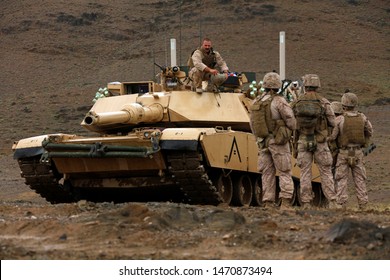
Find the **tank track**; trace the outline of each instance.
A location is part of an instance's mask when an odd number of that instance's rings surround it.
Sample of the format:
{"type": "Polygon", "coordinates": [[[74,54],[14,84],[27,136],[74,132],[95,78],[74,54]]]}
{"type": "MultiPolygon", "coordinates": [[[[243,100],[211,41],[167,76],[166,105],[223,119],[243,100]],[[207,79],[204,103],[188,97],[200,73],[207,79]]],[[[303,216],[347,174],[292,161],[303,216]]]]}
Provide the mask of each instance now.
{"type": "Polygon", "coordinates": [[[30,158],[23,158],[18,160],[19,165],[21,170],[21,175],[25,180],[25,184],[30,186],[35,192],[44,198],[49,202],[53,203],[66,203],[73,202],[74,200],[70,192],[64,189],[60,183],[59,185],[60,176],[57,175],[50,162],[41,162],[39,157],[32,157],[30,158]]]}
{"type": "MultiPolygon", "coordinates": [[[[170,165],[169,170],[184,196],[184,201],[191,204],[217,205],[223,202],[223,200],[204,167],[202,161],[202,155],[196,152],[181,152],[168,155],[168,161],[170,165]]],[[[25,180],[25,184],[27,185],[38,194],[52,204],[61,203],[68,203],[77,201],[76,195],[59,183],[61,177],[56,171],[50,162],[41,162],[39,157],[33,157],[29,158],[23,158],[18,160],[21,171],[21,175],[25,180]]],[[[87,192],[84,195],[90,199],[88,190],[83,190],[87,192]]]]}
{"type": "Polygon", "coordinates": [[[198,204],[217,205],[223,202],[223,200],[206,171],[202,162],[202,155],[196,152],[180,152],[176,153],[171,153],[166,157],[170,165],[169,170],[175,180],[184,194],[187,202],[191,204],[198,204]]]}

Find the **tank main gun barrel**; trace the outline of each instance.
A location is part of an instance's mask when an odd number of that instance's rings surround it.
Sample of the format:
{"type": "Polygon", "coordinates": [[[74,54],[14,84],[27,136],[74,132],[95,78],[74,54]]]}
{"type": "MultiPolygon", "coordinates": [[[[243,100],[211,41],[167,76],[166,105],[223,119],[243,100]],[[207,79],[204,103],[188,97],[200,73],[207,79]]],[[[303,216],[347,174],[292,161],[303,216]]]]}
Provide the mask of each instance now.
{"type": "Polygon", "coordinates": [[[130,104],[125,104],[122,110],[118,111],[97,113],[93,111],[89,111],[85,117],[82,124],[93,126],[107,125],[114,124],[137,124],[143,122],[158,122],[162,120],[163,116],[164,110],[162,105],[157,103],[147,106],[143,106],[137,103],[132,103],[130,104]]]}

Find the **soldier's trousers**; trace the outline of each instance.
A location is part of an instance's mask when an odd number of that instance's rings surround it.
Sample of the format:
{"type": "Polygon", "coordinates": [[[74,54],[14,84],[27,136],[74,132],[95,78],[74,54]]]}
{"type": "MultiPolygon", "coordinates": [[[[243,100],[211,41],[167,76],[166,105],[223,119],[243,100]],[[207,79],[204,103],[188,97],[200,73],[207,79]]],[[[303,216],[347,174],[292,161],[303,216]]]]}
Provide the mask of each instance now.
{"type": "Polygon", "coordinates": [[[366,172],[363,159],[364,155],[362,149],[358,149],[354,151],[355,153],[354,160],[354,165],[352,166],[349,165],[351,161],[349,159],[348,150],[340,150],[337,161],[336,166],[336,173],[335,178],[337,181],[337,201],[339,204],[343,204],[347,202],[348,198],[348,180],[349,170],[351,170],[354,183],[356,191],[356,195],[358,200],[359,205],[363,205],[368,202],[368,198],[366,186],[366,172]]]}
{"type": "Polygon", "coordinates": [[[312,170],[313,158],[317,166],[320,173],[321,183],[322,190],[325,196],[329,200],[336,200],[336,193],[335,189],[333,176],[331,168],[333,159],[327,143],[325,142],[323,143],[317,143],[317,147],[314,152],[310,152],[306,150],[304,143],[298,143],[298,150],[297,163],[300,168],[300,194],[301,202],[306,203],[310,202],[314,199],[314,194],[312,190],[312,170]]]}
{"type": "Polygon", "coordinates": [[[270,141],[268,149],[259,150],[258,167],[259,170],[262,174],[262,180],[263,196],[262,201],[275,201],[276,185],[276,169],[279,173],[279,183],[280,189],[279,198],[286,198],[290,199],[293,195],[294,187],[293,181],[291,175],[291,154],[289,144],[288,142],[284,145],[278,145],[274,144],[272,139],[270,141]]]}

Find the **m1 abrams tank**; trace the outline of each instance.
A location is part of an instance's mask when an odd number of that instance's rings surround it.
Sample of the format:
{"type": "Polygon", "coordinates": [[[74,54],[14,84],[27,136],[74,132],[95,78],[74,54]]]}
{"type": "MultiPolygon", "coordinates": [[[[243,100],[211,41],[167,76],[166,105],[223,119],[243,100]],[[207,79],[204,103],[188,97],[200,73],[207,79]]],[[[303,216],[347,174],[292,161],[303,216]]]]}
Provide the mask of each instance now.
{"type": "MultiPolygon", "coordinates": [[[[43,135],[19,140],[13,144],[14,157],[19,163],[21,174],[27,185],[51,203],[64,203],[83,199],[91,201],[174,201],[195,204],[225,204],[243,206],[261,204],[261,175],[257,170],[257,149],[256,140],[251,131],[249,117],[249,106],[252,100],[241,88],[246,81],[245,74],[230,78],[215,92],[196,93],[186,86],[187,78],[186,73],[177,67],[162,68],[160,84],[152,81],[114,83],[108,84],[109,96],[98,99],[83,119],[81,125],[97,135],[89,137],[61,133],[43,135]]],[[[299,182],[299,172],[294,163],[295,181],[299,182]]],[[[299,199],[296,194],[294,203],[299,204],[299,199]]]]}

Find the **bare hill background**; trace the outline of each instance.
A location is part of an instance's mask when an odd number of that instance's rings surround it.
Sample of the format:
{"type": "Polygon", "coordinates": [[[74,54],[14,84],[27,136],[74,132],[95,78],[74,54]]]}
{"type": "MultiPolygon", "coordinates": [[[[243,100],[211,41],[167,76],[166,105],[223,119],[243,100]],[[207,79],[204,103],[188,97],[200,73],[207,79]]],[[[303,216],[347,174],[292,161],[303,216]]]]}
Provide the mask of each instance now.
{"type": "Polygon", "coordinates": [[[146,0],[142,1],[108,0],[51,1],[47,0],[0,0],[0,106],[0,219],[0,259],[390,259],[390,195],[389,172],[390,128],[388,121],[390,106],[389,60],[390,56],[389,0],[291,0],[287,1],[239,0],[181,0],[146,0]],[[218,207],[165,203],[128,203],[122,204],[81,202],[51,205],[26,186],[11,152],[12,141],[31,136],[57,132],[81,134],[89,134],[79,124],[91,106],[96,90],[112,81],[153,80],[158,71],[153,62],[165,65],[169,63],[169,38],[177,38],[178,63],[184,65],[191,51],[198,46],[202,37],[210,37],[233,71],[255,71],[258,82],[265,73],[279,67],[279,31],[286,31],[286,76],[290,79],[297,79],[308,72],[320,74],[323,94],[331,100],[339,100],[346,88],[357,93],[363,106],[359,108],[369,117],[374,127],[374,140],[378,148],[365,159],[368,174],[367,185],[371,207],[368,211],[361,212],[357,210],[356,196],[351,185],[348,209],[342,212],[322,209],[286,211],[248,207],[218,207]],[[333,241],[326,237],[331,224],[342,224],[351,224],[351,231],[333,241]]]}
{"type": "Polygon", "coordinates": [[[220,51],[232,70],[257,72],[257,81],[268,71],[279,68],[279,31],[286,31],[286,78],[297,79],[307,72],[320,74],[323,94],[332,100],[338,99],[347,87],[357,93],[362,104],[371,104],[389,99],[389,1],[341,0],[258,1],[252,0],[184,1],[162,0],[125,1],[89,0],[69,1],[27,0],[21,1],[1,0],[0,19],[1,106],[0,123],[2,131],[1,144],[2,150],[8,150],[14,140],[29,136],[55,132],[67,132],[84,133],[79,124],[90,106],[93,97],[98,88],[112,81],[152,80],[158,70],[152,63],[169,64],[169,38],[177,38],[178,63],[184,65],[190,52],[199,45],[200,38],[206,36],[213,40],[215,49],[220,51]]]}

